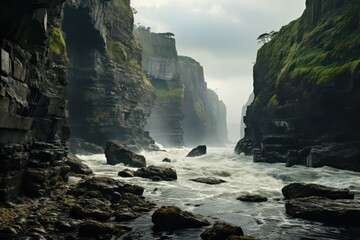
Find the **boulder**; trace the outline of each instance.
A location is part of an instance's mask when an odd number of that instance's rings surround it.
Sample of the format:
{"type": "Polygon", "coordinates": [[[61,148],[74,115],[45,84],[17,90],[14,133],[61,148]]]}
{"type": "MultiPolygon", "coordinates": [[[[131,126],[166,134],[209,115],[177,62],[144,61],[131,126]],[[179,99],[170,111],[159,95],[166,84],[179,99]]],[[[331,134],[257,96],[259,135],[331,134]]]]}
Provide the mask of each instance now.
{"type": "Polygon", "coordinates": [[[132,167],[145,167],[146,165],[146,160],[144,156],[136,154],[133,152],[127,149],[124,145],[117,141],[113,140],[109,141],[108,140],[105,151],[105,155],[107,159],[107,163],[111,165],[114,165],[122,163],[125,165],[132,167]]]}
{"type": "Polygon", "coordinates": [[[317,145],[312,148],[307,158],[306,165],[310,167],[317,167],[328,166],[342,169],[346,169],[356,171],[360,171],[360,150],[359,152],[360,146],[360,142],[351,142],[347,143],[325,143],[321,145],[317,145]]]}
{"type": "Polygon", "coordinates": [[[86,155],[97,154],[101,154],[105,151],[104,150],[101,146],[95,145],[97,144],[87,142],[80,138],[71,138],[69,141],[69,147],[71,152],[75,154],[86,155]]]}
{"type": "Polygon", "coordinates": [[[207,152],[207,147],[204,145],[200,145],[190,151],[187,155],[186,157],[195,157],[205,155],[207,152]]]}
{"type": "Polygon", "coordinates": [[[201,178],[190,179],[191,181],[207,184],[211,185],[215,185],[227,182],[225,181],[224,180],[212,177],[199,177],[201,178]]]}
{"type": "Polygon", "coordinates": [[[349,199],[332,200],[327,198],[315,197],[308,197],[306,198],[298,198],[292,199],[287,201],[285,205],[286,211],[287,214],[293,217],[317,221],[325,223],[332,225],[353,226],[360,226],[360,200],[347,200],[349,199]]]}
{"type": "Polygon", "coordinates": [[[252,156],[253,154],[253,149],[258,147],[258,145],[255,141],[250,139],[245,139],[240,140],[237,144],[235,148],[235,153],[238,154],[244,153],[247,156],[252,156]]]}
{"type": "Polygon", "coordinates": [[[71,193],[76,196],[88,196],[94,198],[103,198],[113,202],[119,201],[121,194],[126,193],[132,193],[136,195],[142,195],[144,190],[145,189],[141,187],[136,185],[130,185],[114,179],[106,177],[94,177],[82,181],[78,183],[78,184],[75,188],[71,190],[71,193]]]}
{"type": "Polygon", "coordinates": [[[155,211],[152,216],[152,221],[154,224],[156,229],[161,230],[172,230],[188,228],[199,228],[210,225],[210,223],[200,215],[195,215],[187,211],[183,211],[179,208],[175,206],[163,206],[155,211]]]}
{"type": "Polygon", "coordinates": [[[341,189],[324,186],[316,184],[293,183],[292,183],[284,187],[283,187],[282,191],[283,195],[286,199],[301,198],[313,196],[323,197],[331,199],[354,199],[354,193],[350,192],[350,190],[348,189],[341,189]]]}
{"type": "Polygon", "coordinates": [[[92,170],[85,164],[83,163],[81,159],[80,159],[76,156],[70,153],[69,153],[67,157],[65,162],[70,168],[70,172],[76,174],[90,175],[93,174],[92,170]]]}
{"type": "Polygon", "coordinates": [[[205,240],[226,240],[228,237],[233,236],[231,237],[238,236],[244,236],[244,233],[241,227],[236,226],[226,223],[220,222],[216,222],[212,227],[207,229],[201,234],[201,238],[205,240]]]}
{"type": "Polygon", "coordinates": [[[164,158],[162,161],[162,162],[166,162],[171,163],[171,159],[168,158],[164,158]]]}
{"type": "Polygon", "coordinates": [[[305,148],[300,151],[292,150],[291,150],[287,153],[286,158],[286,165],[287,167],[291,167],[295,165],[306,165],[306,159],[310,151],[310,148],[305,148]]]}
{"type": "Polygon", "coordinates": [[[241,195],[236,199],[238,200],[248,202],[264,202],[268,201],[267,197],[262,196],[258,194],[251,194],[245,193],[241,195]]]}
{"type": "Polygon", "coordinates": [[[175,170],[171,168],[168,168],[156,166],[151,165],[151,166],[138,169],[135,173],[134,175],[138,177],[151,179],[153,180],[157,180],[172,181],[177,179],[177,174],[175,170]]]}
{"type": "Polygon", "coordinates": [[[95,238],[99,239],[100,237],[104,236],[108,237],[104,239],[111,239],[113,235],[114,236],[119,237],[132,230],[131,229],[130,227],[116,224],[101,223],[96,221],[90,220],[86,220],[80,225],[79,229],[79,233],[78,233],[80,237],[91,238],[95,238]]]}
{"type": "Polygon", "coordinates": [[[121,171],[118,173],[118,176],[126,178],[134,177],[135,175],[135,171],[129,169],[125,169],[121,171]]]}

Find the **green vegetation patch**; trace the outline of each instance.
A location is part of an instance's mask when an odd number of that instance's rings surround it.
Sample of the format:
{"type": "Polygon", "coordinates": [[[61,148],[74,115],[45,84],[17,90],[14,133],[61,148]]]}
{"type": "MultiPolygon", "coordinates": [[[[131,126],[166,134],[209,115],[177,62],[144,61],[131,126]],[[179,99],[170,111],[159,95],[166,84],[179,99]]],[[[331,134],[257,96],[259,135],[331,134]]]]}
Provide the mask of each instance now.
{"type": "Polygon", "coordinates": [[[278,96],[277,95],[273,95],[275,96],[271,97],[267,105],[268,108],[270,108],[278,106],[279,102],[278,100],[278,96]]]}
{"type": "Polygon", "coordinates": [[[162,98],[184,98],[184,88],[182,87],[178,87],[180,88],[170,89],[170,90],[162,88],[156,88],[156,93],[157,97],[162,98]]]}
{"type": "Polygon", "coordinates": [[[269,43],[265,43],[258,53],[257,63],[254,68],[259,72],[265,69],[265,81],[269,84],[276,87],[283,81],[300,81],[307,80],[308,83],[317,85],[319,86],[334,81],[340,81],[347,78],[360,70],[360,18],[359,14],[360,10],[360,2],[355,1],[348,4],[342,9],[338,11],[333,11],[331,15],[324,17],[314,26],[311,22],[311,13],[308,9],[301,18],[282,28],[279,33],[269,43]]]}
{"type": "Polygon", "coordinates": [[[52,31],[50,36],[49,43],[49,51],[48,53],[50,57],[55,55],[66,59],[67,57],[66,46],[62,31],[60,27],[54,27],[52,31]]]}
{"type": "Polygon", "coordinates": [[[128,58],[125,46],[123,45],[121,41],[116,41],[109,39],[107,43],[107,50],[106,52],[108,57],[112,60],[119,63],[122,63],[128,60],[126,59],[128,58]]]}

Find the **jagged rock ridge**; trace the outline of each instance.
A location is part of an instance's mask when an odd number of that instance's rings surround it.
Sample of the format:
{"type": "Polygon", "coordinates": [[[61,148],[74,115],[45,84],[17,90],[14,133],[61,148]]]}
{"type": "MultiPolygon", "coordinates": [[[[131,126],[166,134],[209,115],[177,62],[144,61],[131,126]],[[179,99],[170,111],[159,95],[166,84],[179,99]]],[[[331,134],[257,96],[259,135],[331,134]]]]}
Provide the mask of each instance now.
{"type": "Polygon", "coordinates": [[[73,137],[81,138],[88,142],[104,146],[109,139],[114,139],[127,144],[138,144],[146,147],[154,142],[144,129],[155,100],[155,91],[149,83],[140,66],[141,58],[141,48],[133,36],[133,16],[129,0],[77,0],[67,2],[64,12],[63,28],[65,32],[70,65],[68,73],[69,85],[68,95],[69,99],[70,123],[73,137]]]}
{"type": "Polygon", "coordinates": [[[254,151],[254,160],[258,161],[281,162],[288,162],[289,167],[293,163],[317,167],[326,165],[340,168],[360,171],[360,155],[359,146],[360,127],[358,123],[360,119],[360,69],[359,48],[360,40],[359,1],[339,0],[326,1],[316,0],[307,0],[306,9],[301,17],[281,29],[271,41],[267,43],[259,50],[256,63],[254,67],[254,89],[255,99],[248,108],[245,120],[246,125],[245,138],[239,142],[236,148],[236,152],[250,154],[254,151]]]}

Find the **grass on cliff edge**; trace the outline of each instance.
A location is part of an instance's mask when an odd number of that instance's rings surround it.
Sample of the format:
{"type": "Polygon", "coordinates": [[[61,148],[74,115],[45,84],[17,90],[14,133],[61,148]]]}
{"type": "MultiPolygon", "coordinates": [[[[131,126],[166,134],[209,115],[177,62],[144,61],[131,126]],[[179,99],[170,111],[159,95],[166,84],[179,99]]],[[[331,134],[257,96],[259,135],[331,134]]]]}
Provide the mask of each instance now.
{"type": "Polygon", "coordinates": [[[50,57],[55,55],[65,59],[67,59],[66,45],[65,42],[63,35],[63,34],[60,27],[55,27],[52,32],[50,36],[49,43],[49,51],[48,53],[50,57]]]}
{"type": "Polygon", "coordinates": [[[311,17],[310,12],[305,12],[303,16],[299,19],[282,28],[279,33],[273,40],[266,44],[259,50],[257,62],[259,65],[254,67],[265,67],[269,70],[266,76],[267,83],[277,86],[281,81],[296,80],[302,80],[306,79],[309,83],[314,83],[317,85],[322,85],[337,80],[349,77],[360,70],[360,23],[359,19],[360,5],[359,3],[350,4],[340,11],[336,11],[332,15],[322,19],[316,26],[312,26],[310,22],[311,17]]]}

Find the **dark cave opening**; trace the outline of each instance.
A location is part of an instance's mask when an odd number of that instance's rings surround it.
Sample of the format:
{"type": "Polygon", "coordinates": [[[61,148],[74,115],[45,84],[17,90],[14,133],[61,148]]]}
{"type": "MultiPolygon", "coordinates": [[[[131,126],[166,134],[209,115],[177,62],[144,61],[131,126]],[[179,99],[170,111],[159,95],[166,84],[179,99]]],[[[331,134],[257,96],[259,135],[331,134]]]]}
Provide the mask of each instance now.
{"type": "Polygon", "coordinates": [[[100,52],[104,52],[105,44],[104,40],[101,35],[99,30],[95,29],[94,25],[89,15],[89,9],[85,8],[75,8],[71,6],[66,6],[64,10],[64,17],[62,27],[66,37],[66,44],[69,61],[68,76],[69,85],[67,89],[68,98],[69,120],[73,137],[79,137],[85,139],[89,135],[86,131],[90,128],[84,128],[87,124],[87,119],[93,118],[93,105],[91,93],[91,88],[94,88],[99,79],[99,70],[96,66],[101,59],[101,55],[100,52]]]}

